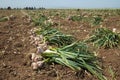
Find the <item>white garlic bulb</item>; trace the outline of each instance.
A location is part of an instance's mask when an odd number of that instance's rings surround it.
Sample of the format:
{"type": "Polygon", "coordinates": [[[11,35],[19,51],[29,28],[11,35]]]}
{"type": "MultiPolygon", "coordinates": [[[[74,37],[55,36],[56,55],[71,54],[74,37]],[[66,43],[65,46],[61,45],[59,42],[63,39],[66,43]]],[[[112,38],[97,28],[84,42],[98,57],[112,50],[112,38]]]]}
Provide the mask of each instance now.
{"type": "Polygon", "coordinates": [[[113,32],[116,32],[116,28],[113,28],[113,32]]]}
{"type": "Polygon", "coordinates": [[[34,61],[31,65],[33,70],[37,70],[38,68],[38,64],[35,62],[34,61]]]}
{"type": "Polygon", "coordinates": [[[38,61],[37,64],[40,69],[43,65],[45,63],[43,62],[45,61],[38,61]]]}

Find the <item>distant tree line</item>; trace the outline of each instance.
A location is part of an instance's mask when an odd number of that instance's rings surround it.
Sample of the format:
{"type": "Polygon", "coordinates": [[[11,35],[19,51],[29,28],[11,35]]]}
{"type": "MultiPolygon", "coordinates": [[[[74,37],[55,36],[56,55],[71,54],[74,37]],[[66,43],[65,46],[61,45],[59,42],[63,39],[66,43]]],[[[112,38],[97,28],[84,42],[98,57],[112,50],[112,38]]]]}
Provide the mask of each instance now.
{"type": "Polygon", "coordinates": [[[46,9],[42,7],[38,8],[34,7],[26,7],[22,9],[28,10],[32,10],[41,9],[39,10],[44,9],[46,9]]]}
{"type": "Polygon", "coordinates": [[[0,8],[0,10],[5,10],[3,9],[9,10],[13,10],[11,9],[16,10],[22,10],[20,9],[29,10],[42,10],[46,8],[42,7],[38,8],[34,7],[30,7],[18,8],[12,8],[9,6],[6,8],[0,8]]]}

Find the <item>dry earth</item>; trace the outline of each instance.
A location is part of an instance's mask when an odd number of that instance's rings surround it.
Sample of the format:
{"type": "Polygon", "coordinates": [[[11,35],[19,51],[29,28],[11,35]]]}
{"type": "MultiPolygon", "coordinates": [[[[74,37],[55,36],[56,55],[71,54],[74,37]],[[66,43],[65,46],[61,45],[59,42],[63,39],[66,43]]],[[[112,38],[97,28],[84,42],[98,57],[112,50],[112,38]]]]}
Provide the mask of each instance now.
{"type": "MultiPolygon", "coordinates": [[[[14,18],[4,22],[0,22],[0,80],[98,80],[93,77],[89,75],[84,74],[84,76],[81,72],[78,76],[75,72],[64,66],[51,64],[50,65],[46,64],[41,70],[37,71],[38,72],[32,70],[31,65],[31,61],[27,56],[29,53],[33,51],[33,53],[35,48],[34,46],[30,44],[29,37],[30,36],[29,32],[34,26],[28,21],[30,17],[26,17],[24,13],[24,12],[17,10],[0,10],[0,17],[4,16],[8,16],[13,15],[14,17],[14,18]]],[[[118,49],[100,49],[98,50],[99,54],[99,57],[102,58],[103,68],[105,76],[109,79],[107,80],[120,80],[120,61],[119,63],[120,57],[120,50],[118,49]],[[113,75],[109,72],[111,67],[112,71],[113,71],[113,75]]],[[[90,26],[91,25],[83,24],[82,24],[81,28],[80,26],[81,31],[75,33],[69,32],[71,34],[75,36],[79,39],[79,38],[83,38],[89,34],[89,30],[90,32],[92,30],[90,26]],[[87,30],[87,32],[83,31],[86,30],[87,30]]],[[[117,24],[113,23],[107,24],[108,22],[112,22],[119,21],[120,23],[120,17],[111,17],[108,21],[104,23],[104,25],[108,25],[110,29],[111,28],[116,27],[118,31],[119,29],[120,31],[120,24],[119,26],[114,26],[117,24]]],[[[74,22],[68,22],[65,20],[66,21],[61,21],[67,29],[67,26],[72,26],[73,28],[77,26],[79,26],[79,24],[74,22]]],[[[64,32],[67,30],[63,28],[61,30],[64,32]]]]}

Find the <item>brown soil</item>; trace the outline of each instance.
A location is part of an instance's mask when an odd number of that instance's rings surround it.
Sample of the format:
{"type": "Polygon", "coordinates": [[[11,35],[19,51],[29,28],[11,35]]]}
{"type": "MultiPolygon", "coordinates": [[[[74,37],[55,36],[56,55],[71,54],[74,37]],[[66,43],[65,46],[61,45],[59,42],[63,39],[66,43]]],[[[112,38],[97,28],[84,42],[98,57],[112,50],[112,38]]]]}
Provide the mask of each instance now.
{"type": "MultiPolygon", "coordinates": [[[[89,74],[84,73],[84,71],[82,71],[78,74],[70,69],[64,66],[53,64],[45,64],[45,65],[42,70],[37,71],[33,71],[31,67],[31,61],[28,57],[27,55],[35,48],[34,46],[30,44],[29,37],[30,36],[29,32],[33,27],[33,25],[28,20],[29,17],[25,17],[25,15],[24,13],[20,11],[11,10],[5,11],[7,10],[1,10],[0,13],[0,17],[4,16],[8,16],[13,15],[14,17],[15,18],[4,22],[0,22],[0,80],[98,80],[89,74]]],[[[120,57],[120,50],[116,48],[117,49],[100,49],[98,50],[99,54],[99,57],[102,58],[102,59],[104,74],[108,79],[109,80],[120,80],[120,61],[119,63],[120,57]],[[111,76],[110,69],[111,68],[114,74],[112,75],[111,76]]],[[[73,35],[79,39],[84,39],[90,32],[90,31],[95,28],[91,28],[89,24],[83,23],[77,23],[70,21],[64,20],[60,20],[61,22],[64,26],[63,29],[61,26],[60,30],[61,30],[64,32],[68,31],[67,34],[68,33],[73,35]],[[74,31],[77,29],[79,31],[74,31]],[[71,31],[68,30],[73,30],[71,31]]],[[[111,17],[107,22],[103,23],[106,27],[108,25],[111,30],[114,26],[115,27],[120,31],[120,25],[116,25],[116,23],[110,23],[113,22],[120,21],[120,17],[111,17]],[[107,23],[109,22],[110,24],[107,23]]]]}

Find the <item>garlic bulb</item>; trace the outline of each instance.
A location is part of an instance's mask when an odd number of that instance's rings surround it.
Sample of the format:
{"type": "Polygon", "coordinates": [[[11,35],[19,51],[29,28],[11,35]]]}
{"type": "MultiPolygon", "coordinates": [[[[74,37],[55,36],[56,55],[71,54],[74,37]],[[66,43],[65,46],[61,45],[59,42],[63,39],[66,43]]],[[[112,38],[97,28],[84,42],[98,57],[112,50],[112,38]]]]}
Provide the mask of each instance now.
{"type": "Polygon", "coordinates": [[[32,52],[31,57],[32,62],[36,62],[42,60],[42,56],[40,55],[36,55],[34,52],[33,54],[32,52]]]}
{"type": "Polygon", "coordinates": [[[44,51],[42,47],[37,47],[37,51],[38,55],[39,53],[43,53],[44,51]]]}
{"type": "Polygon", "coordinates": [[[44,44],[39,44],[37,48],[37,53],[42,53],[46,50],[47,50],[48,47],[46,43],[42,43],[44,44]]]}
{"type": "Polygon", "coordinates": [[[33,61],[36,62],[42,60],[42,56],[40,55],[36,55],[33,61]]]}
{"type": "Polygon", "coordinates": [[[34,61],[31,65],[33,70],[37,70],[38,68],[38,64],[35,62],[34,61]]]}
{"type": "Polygon", "coordinates": [[[36,62],[33,62],[31,65],[33,70],[37,70],[38,68],[42,68],[42,67],[44,63],[44,61],[40,61],[36,62]]]}
{"type": "Polygon", "coordinates": [[[40,69],[43,65],[45,63],[43,62],[45,61],[38,61],[37,64],[40,69]]]}
{"type": "Polygon", "coordinates": [[[116,28],[113,28],[113,32],[116,32],[116,28]]]}

